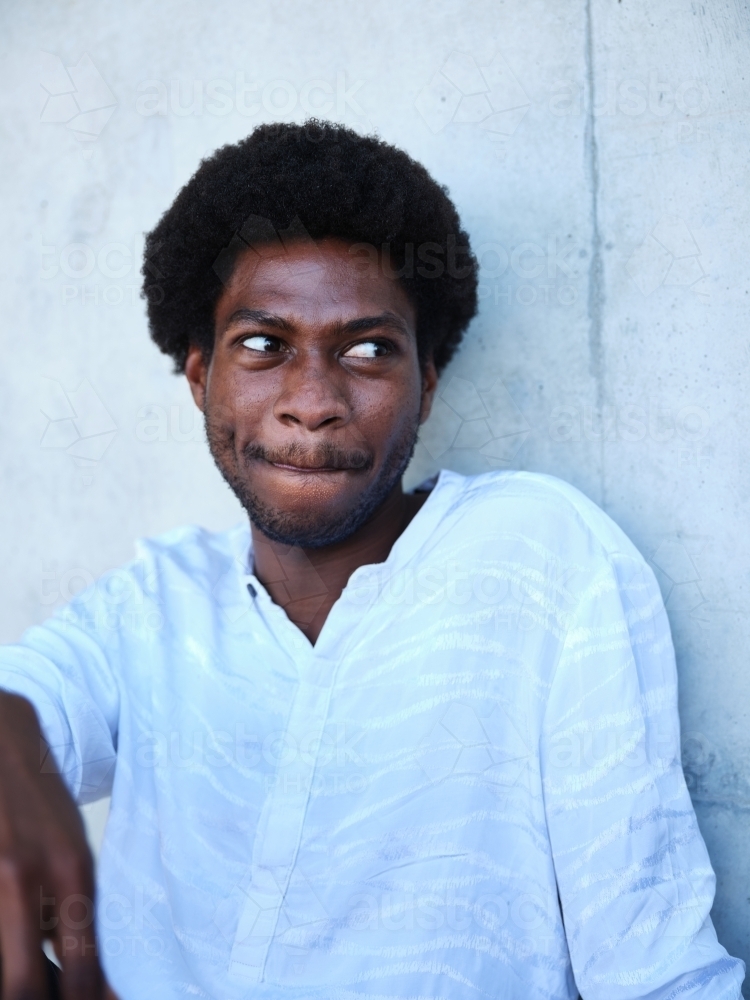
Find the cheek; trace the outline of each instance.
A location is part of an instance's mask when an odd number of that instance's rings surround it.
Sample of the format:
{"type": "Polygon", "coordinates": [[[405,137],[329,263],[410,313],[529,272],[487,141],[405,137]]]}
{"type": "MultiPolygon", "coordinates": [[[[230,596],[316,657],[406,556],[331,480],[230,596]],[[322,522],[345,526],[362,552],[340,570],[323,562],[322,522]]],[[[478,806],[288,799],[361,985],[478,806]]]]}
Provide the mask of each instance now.
{"type": "Polygon", "coordinates": [[[212,423],[231,430],[240,440],[252,438],[266,411],[272,404],[268,397],[267,389],[259,381],[253,382],[234,373],[224,374],[218,369],[208,381],[206,401],[212,423]]]}
{"type": "Polygon", "coordinates": [[[404,438],[418,423],[421,399],[420,384],[405,381],[378,387],[375,391],[363,393],[356,408],[358,426],[374,446],[380,444],[385,447],[404,438]]]}

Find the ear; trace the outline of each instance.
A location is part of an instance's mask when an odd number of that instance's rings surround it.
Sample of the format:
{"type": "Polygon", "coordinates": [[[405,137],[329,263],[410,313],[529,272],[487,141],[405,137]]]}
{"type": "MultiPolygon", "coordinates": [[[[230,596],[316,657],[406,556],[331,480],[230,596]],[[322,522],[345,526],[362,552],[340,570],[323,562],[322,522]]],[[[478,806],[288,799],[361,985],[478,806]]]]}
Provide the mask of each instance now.
{"type": "Polygon", "coordinates": [[[184,369],[194,401],[200,410],[204,412],[208,368],[201,349],[196,345],[190,345],[184,369]]]}
{"type": "Polygon", "coordinates": [[[438,382],[438,376],[432,356],[430,356],[425,365],[422,375],[422,393],[419,423],[421,424],[425,422],[429,416],[438,382]]]}

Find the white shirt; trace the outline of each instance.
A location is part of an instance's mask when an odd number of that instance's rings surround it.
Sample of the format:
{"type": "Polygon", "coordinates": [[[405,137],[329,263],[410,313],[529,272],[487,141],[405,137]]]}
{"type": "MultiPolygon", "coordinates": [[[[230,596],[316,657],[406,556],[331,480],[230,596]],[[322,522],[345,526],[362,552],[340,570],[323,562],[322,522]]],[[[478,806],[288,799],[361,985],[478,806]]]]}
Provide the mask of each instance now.
{"type": "Polygon", "coordinates": [[[573,488],[548,476],[505,471],[470,478],[442,470],[435,487],[384,563],[357,568],[312,646],[254,576],[248,525],[215,535],[191,526],[142,543],[135,561],[105,577],[47,622],[0,652],[0,684],[31,699],[69,787],[80,803],[113,794],[99,868],[97,923],[103,965],[120,1000],[168,1000],[185,997],[321,1000],[526,1000],[583,997],[587,1000],[739,998],[744,966],[719,946],[709,916],[716,883],[681,771],[675,664],[668,623],[655,579],[638,552],[607,516],[573,488]]]}

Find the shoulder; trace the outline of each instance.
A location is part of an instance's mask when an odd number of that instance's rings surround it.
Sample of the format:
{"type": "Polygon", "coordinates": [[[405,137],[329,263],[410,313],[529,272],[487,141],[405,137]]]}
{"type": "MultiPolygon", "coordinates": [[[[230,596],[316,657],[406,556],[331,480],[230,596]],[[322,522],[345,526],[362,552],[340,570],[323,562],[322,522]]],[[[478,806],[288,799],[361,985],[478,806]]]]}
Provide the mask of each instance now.
{"type": "Polygon", "coordinates": [[[141,538],[136,541],[136,560],[157,559],[168,561],[177,565],[196,566],[216,560],[236,559],[247,560],[250,541],[249,527],[245,522],[222,531],[213,532],[197,525],[189,525],[176,527],[156,536],[141,538]]]}
{"type": "Polygon", "coordinates": [[[166,579],[188,578],[194,584],[207,584],[210,588],[231,570],[246,571],[250,545],[250,535],[248,523],[242,523],[223,531],[213,532],[196,525],[180,526],[157,536],[138,539],[136,543],[136,558],[132,564],[147,572],[154,571],[166,579]]]}
{"type": "Polygon", "coordinates": [[[658,618],[662,634],[669,634],[659,587],[651,567],[628,537],[600,507],[572,485],[551,475],[504,470],[465,478],[451,472],[443,484],[453,492],[451,510],[446,517],[449,546],[476,567],[500,564],[510,578],[521,580],[523,592],[545,595],[553,605],[563,604],[568,615],[576,607],[588,607],[595,614],[602,612],[604,595],[618,594],[616,603],[630,621],[646,624],[658,618]]]}
{"type": "Polygon", "coordinates": [[[194,591],[215,593],[222,582],[239,580],[247,565],[249,546],[249,525],[241,524],[225,531],[212,532],[195,525],[179,527],[152,537],[138,539],[135,544],[135,556],[130,561],[108,571],[72,599],[70,603],[56,612],[56,616],[70,620],[105,613],[114,608],[120,613],[133,604],[143,607],[143,601],[157,602],[161,607],[181,596],[194,591]]]}
{"type": "Polygon", "coordinates": [[[509,470],[493,472],[472,476],[462,476],[454,472],[441,473],[441,484],[454,491],[454,500],[451,507],[458,529],[480,537],[490,534],[514,535],[532,545],[539,545],[562,556],[599,557],[606,561],[622,558],[643,562],[642,557],[631,541],[612,519],[593,501],[577,488],[554,476],[539,473],[509,470]]]}

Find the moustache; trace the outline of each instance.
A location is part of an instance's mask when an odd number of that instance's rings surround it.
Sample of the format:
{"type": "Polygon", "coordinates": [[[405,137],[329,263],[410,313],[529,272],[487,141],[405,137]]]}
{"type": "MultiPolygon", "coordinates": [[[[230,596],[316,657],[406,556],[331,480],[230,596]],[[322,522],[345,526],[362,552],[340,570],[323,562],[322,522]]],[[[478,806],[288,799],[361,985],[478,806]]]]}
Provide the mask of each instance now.
{"type": "Polygon", "coordinates": [[[243,449],[243,457],[247,460],[263,460],[270,463],[282,465],[289,465],[312,470],[324,468],[338,470],[367,471],[373,467],[374,460],[371,454],[360,449],[345,450],[329,442],[318,445],[315,449],[307,449],[295,442],[284,448],[268,448],[259,443],[250,442],[243,449]]]}

